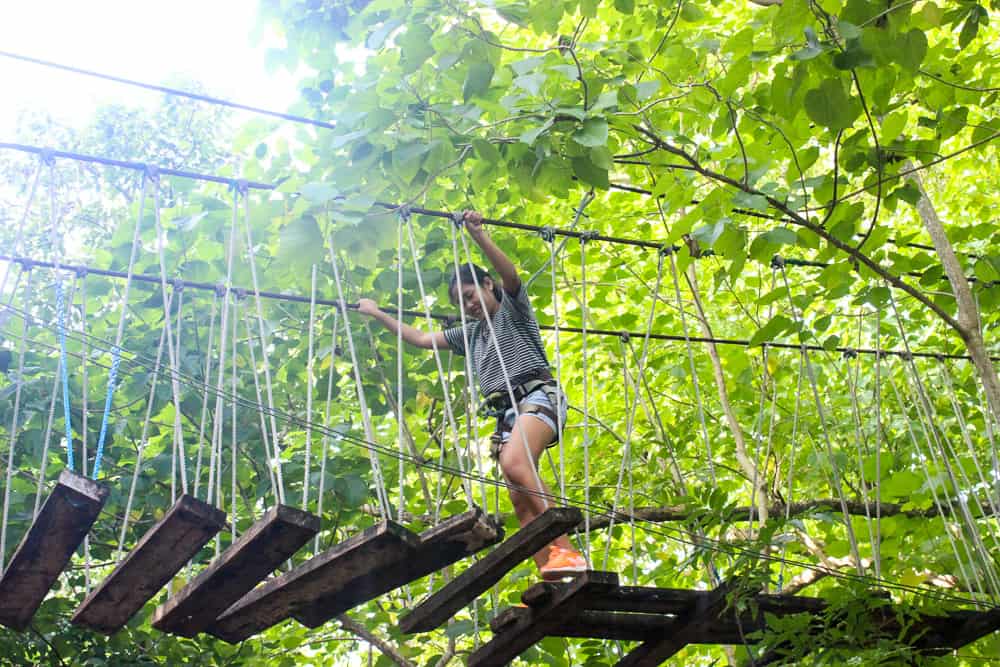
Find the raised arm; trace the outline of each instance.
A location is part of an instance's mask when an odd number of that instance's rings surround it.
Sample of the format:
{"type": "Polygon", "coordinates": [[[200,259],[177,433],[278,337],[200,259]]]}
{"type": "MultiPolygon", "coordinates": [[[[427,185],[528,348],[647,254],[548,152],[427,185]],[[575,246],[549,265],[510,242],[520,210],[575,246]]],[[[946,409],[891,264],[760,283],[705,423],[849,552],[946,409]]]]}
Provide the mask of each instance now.
{"type": "Polygon", "coordinates": [[[372,299],[360,299],[358,305],[358,311],[375,319],[387,329],[395,334],[401,331],[403,340],[416,347],[426,349],[431,349],[435,346],[439,349],[446,349],[448,344],[443,332],[438,331],[430,332],[424,331],[399,321],[380,309],[372,299]]]}
{"type": "Polygon", "coordinates": [[[476,211],[465,211],[464,216],[465,224],[470,236],[481,248],[499,277],[505,292],[512,295],[516,295],[520,289],[521,282],[515,265],[495,243],[482,225],[483,215],[476,211]]]}

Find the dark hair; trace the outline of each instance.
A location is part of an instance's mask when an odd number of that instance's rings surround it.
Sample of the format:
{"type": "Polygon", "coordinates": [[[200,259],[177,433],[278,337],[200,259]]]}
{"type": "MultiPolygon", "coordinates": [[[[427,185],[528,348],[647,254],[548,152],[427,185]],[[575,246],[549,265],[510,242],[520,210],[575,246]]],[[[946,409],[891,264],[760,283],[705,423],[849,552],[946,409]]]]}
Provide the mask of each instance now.
{"type": "Polygon", "coordinates": [[[449,295],[453,302],[458,302],[457,288],[460,281],[463,286],[468,285],[475,285],[477,281],[481,287],[485,279],[489,279],[493,284],[492,292],[497,301],[502,301],[503,298],[501,286],[486,270],[476,265],[469,263],[465,263],[460,265],[458,270],[452,276],[450,280],[448,289],[449,295]]]}

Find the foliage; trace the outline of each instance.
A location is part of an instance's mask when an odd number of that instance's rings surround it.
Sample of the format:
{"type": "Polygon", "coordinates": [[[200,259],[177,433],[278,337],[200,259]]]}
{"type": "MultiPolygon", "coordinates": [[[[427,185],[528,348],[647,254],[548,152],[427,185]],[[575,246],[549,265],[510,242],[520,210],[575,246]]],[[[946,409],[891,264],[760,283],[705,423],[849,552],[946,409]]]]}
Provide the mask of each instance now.
{"type": "MultiPolygon", "coordinates": [[[[282,28],[288,45],[269,54],[274,66],[311,68],[295,112],[336,121],[336,131],[247,125],[233,139],[247,178],[280,183],[275,193],[251,195],[248,245],[240,216],[231,284],[250,286],[252,256],[261,290],[309,292],[314,265],[321,297],[337,293],[327,253],[343,262],[348,301],[362,294],[395,304],[398,220],[374,202],[403,202],[451,211],[473,206],[496,218],[679,245],[658,264],[656,251],[621,245],[557,240],[556,285],[549,284],[550,244],[523,232],[492,230],[532,283],[531,298],[542,322],[635,334],[621,336],[559,335],[560,371],[574,409],[561,450],[569,499],[601,510],[626,504],[679,510],[686,521],[616,526],[584,538],[594,562],[640,585],[694,587],[709,583],[709,571],[754,571],[772,590],[794,585],[818,563],[852,563],[856,550],[866,585],[878,568],[898,600],[924,610],[930,581],[944,582],[957,594],[989,584],[990,558],[976,551],[975,533],[995,540],[989,504],[992,447],[974,371],[964,361],[844,354],[843,348],[904,348],[959,354],[965,350],[944,319],[956,308],[914,208],[918,194],[902,172],[918,167],[974,284],[988,338],[996,329],[1000,252],[993,229],[997,61],[993,5],[790,0],[768,7],[733,2],[631,1],[264,0],[260,16],[282,28]],[[717,347],[728,399],[723,403],[706,349],[683,338],[710,334],[751,343],[717,347]],[[887,510],[880,522],[855,514],[847,531],[839,500],[873,503],[877,489],[887,510]],[[937,519],[940,504],[969,491],[971,521],[937,519]],[[763,500],[775,509],[764,527],[735,514],[763,500]],[[636,392],[646,325],[679,340],[651,342],[636,392]],[[725,417],[727,403],[746,438],[745,453],[725,417]],[[784,504],[813,500],[808,510],[785,518],[784,504]],[[798,343],[819,345],[804,365],[798,343]]],[[[333,544],[371,523],[375,488],[358,412],[349,346],[329,307],[317,311],[313,375],[308,367],[308,303],[264,302],[261,309],[288,503],[298,503],[306,486],[316,511],[322,449],[328,445],[322,544],[333,544]],[[304,420],[324,424],[328,377],[332,387],[331,431],[313,427],[308,477],[304,420]],[[306,387],[313,389],[313,412],[305,411],[306,387]]],[[[140,438],[150,371],[165,316],[160,290],[144,287],[133,294],[126,343],[128,374],[119,392],[107,470],[114,492],[92,548],[97,561],[111,561],[140,438]]],[[[232,193],[164,179],[167,277],[225,283],[232,193]]],[[[122,661],[139,660],[141,646],[158,660],[183,661],[196,646],[204,662],[279,660],[342,664],[358,647],[287,623],[251,641],[236,655],[218,642],[163,639],[142,616],[108,646],[122,661]]],[[[356,618],[418,665],[472,649],[477,631],[495,610],[512,603],[535,573],[525,564],[443,631],[402,638],[394,626],[405,607],[440,584],[440,576],[360,608],[356,618]]],[[[863,612],[882,598],[837,577],[824,577],[804,591],[832,601],[822,651],[806,657],[800,618],[778,621],[765,643],[794,637],[800,664],[903,660],[908,649],[891,636],[868,644],[863,612]]],[[[230,507],[231,429],[235,421],[237,526],[241,530],[274,499],[261,418],[252,405],[223,403],[222,497],[230,507]]],[[[404,419],[418,459],[460,468],[432,355],[404,350],[404,419]]],[[[30,511],[55,360],[53,349],[31,346],[23,426],[18,438],[13,534],[21,534],[30,511]]],[[[200,391],[214,321],[216,365],[219,339],[212,295],[184,289],[180,365],[186,377],[182,408],[187,461],[194,463],[202,420],[200,391]]],[[[173,403],[161,376],[129,544],[169,505],[177,476],[171,455],[173,403]]],[[[378,444],[395,448],[395,339],[350,319],[378,444]]],[[[380,455],[390,497],[402,490],[414,530],[467,506],[458,479],[380,455]]],[[[93,238],[74,253],[93,265],[124,269],[138,208],[133,184],[109,224],[74,218],[93,238]]],[[[448,222],[416,216],[414,220],[421,275],[435,311],[444,311],[453,249],[448,222]]],[[[225,383],[235,363],[237,393],[253,403],[264,377],[255,299],[240,301],[235,360],[226,360],[225,383]]],[[[529,663],[606,664],[616,659],[616,645],[550,639],[525,654],[529,663]]],[[[116,283],[89,277],[89,334],[108,340],[117,325],[116,283]]],[[[50,641],[66,632],[65,614],[81,583],[72,577],[39,626],[50,641]]],[[[95,343],[87,384],[91,415],[99,415],[109,350],[95,343]]],[[[403,245],[403,304],[418,309],[422,295],[409,248],[403,245]]],[[[138,271],[160,274],[147,203],[138,271]]],[[[445,354],[453,401],[462,400],[465,380],[460,361],[445,354]]],[[[509,504],[474,484],[474,501],[511,519],[509,504]]],[[[226,171],[218,154],[208,149],[184,167],[226,171]]],[[[29,302],[45,322],[53,321],[51,290],[29,302]]],[[[690,646],[682,659],[709,664],[720,649],[690,646]]],[[[171,127],[152,134],[165,143],[200,133],[171,127]]],[[[992,655],[993,638],[961,651],[972,658],[992,655]]],[[[134,160],[142,140],[105,146],[134,160]]],[[[10,349],[16,351],[19,319],[2,325],[10,349]]],[[[33,641],[17,644],[29,662],[47,650],[33,641]]],[[[51,325],[32,327],[33,341],[54,343],[51,325]]],[[[486,467],[484,424],[472,460],[486,467]]],[[[0,417],[9,424],[13,390],[6,386],[0,417]]],[[[62,459],[50,449],[49,479],[62,459]]]]}

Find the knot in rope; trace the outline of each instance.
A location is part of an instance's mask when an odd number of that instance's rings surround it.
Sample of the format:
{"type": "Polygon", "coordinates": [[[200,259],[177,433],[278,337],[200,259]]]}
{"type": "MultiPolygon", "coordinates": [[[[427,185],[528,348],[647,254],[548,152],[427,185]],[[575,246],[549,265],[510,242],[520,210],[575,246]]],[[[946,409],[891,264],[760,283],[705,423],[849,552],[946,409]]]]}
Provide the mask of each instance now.
{"type": "Polygon", "coordinates": [[[785,267],[786,263],[785,259],[779,255],[774,255],[771,260],[770,265],[772,269],[781,269],[785,267]]]}
{"type": "Polygon", "coordinates": [[[17,263],[21,266],[22,271],[29,272],[33,269],[36,264],[34,260],[26,258],[17,259],[17,263]]]}
{"type": "Polygon", "coordinates": [[[914,357],[912,353],[908,351],[902,351],[897,353],[901,359],[905,361],[912,362],[914,357]]]}
{"type": "Polygon", "coordinates": [[[233,179],[231,182],[231,187],[236,194],[243,195],[247,195],[249,190],[249,180],[242,178],[237,179],[233,179]]]}
{"type": "Polygon", "coordinates": [[[539,234],[543,241],[550,243],[554,240],[555,236],[555,231],[553,227],[549,226],[544,226],[539,229],[539,234]]]}
{"type": "Polygon", "coordinates": [[[222,284],[216,284],[213,288],[215,295],[219,297],[224,297],[228,291],[228,287],[222,284]]]}
{"type": "Polygon", "coordinates": [[[79,266],[75,268],[75,276],[79,279],[85,278],[88,274],[88,268],[85,266],[79,266]]]}
{"type": "Polygon", "coordinates": [[[663,244],[658,250],[658,256],[663,257],[668,256],[674,253],[678,250],[678,247],[671,244],[663,244]]]}
{"type": "Polygon", "coordinates": [[[598,231],[590,230],[580,232],[580,242],[584,243],[595,240],[598,236],[598,231]]]}
{"type": "Polygon", "coordinates": [[[155,183],[159,181],[160,174],[159,169],[156,165],[144,164],[144,174],[146,178],[155,183]]]}
{"type": "Polygon", "coordinates": [[[464,224],[464,211],[457,212],[453,212],[449,215],[452,222],[456,228],[461,229],[464,224]]]}
{"type": "Polygon", "coordinates": [[[42,163],[47,166],[54,166],[55,159],[55,155],[53,149],[49,148],[43,148],[39,154],[40,159],[42,163]]]}
{"type": "Polygon", "coordinates": [[[180,278],[175,278],[170,281],[172,285],[175,292],[180,292],[184,290],[186,285],[185,281],[180,278]]]}
{"type": "Polygon", "coordinates": [[[844,359],[854,359],[858,357],[858,351],[853,348],[847,348],[843,350],[842,355],[844,359]]]}
{"type": "Polygon", "coordinates": [[[397,207],[396,211],[399,217],[401,223],[409,222],[412,216],[412,212],[411,208],[409,204],[404,204],[397,207]]]}
{"type": "Polygon", "coordinates": [[[247,294],[247,290],[243,288],[239,288],[237,287],[232,290],[234,298],[238,301],[241,301],[246,298],[247,294]]]}
{"type": "Polygon", "coordinates": [[[629,343],[631,339],[631,335],[628,331],[623,331],[618,334],[621,342],[625,343],[629,343]]]}

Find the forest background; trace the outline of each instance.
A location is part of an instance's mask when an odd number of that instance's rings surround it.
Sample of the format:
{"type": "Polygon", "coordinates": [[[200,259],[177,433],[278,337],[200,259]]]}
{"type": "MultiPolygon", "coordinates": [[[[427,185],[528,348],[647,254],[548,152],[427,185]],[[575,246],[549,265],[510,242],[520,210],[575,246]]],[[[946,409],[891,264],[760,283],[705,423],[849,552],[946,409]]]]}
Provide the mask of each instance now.
{"type": "MultiPolygon", "coordinates": [[[[323,513],[321,549],[378,521],[380,485],[371,468],[375,456],[394,515],[416,530],[476,503],[515,526],[486,454],[487,423],[470,439],[462,359],[443,354],[447,391],[432,355],[397,348],[394,337],[349,319],[374,436],[364,432],[344,320],[329,306],[310,313],[308,297],[337,298],[331,255],[342,270],[347,301],[370,295],[393,310],[400,279],[403,308],[454,314],[443,289],[456,254],[449,220],[413,215],[415,257],[400,217],[376,205],[379,201],[450,211],[473,208],[544,232],[495,227],[490,231],[530,280],[530,293],[548,345],[572,404],[564,445],[541,468],[560,493],[592,514],[578,540],[597,568],[618,571],[629,584],[707,588],[714,573],[745,576],[768,590],[818,595],[835,603],[822,637],[808,638],[796,620],[777,623],[763,644],[787,643],[796,664],[900,664],[911,650],[890,636],[858,646],[870,633],[860,612],[886,591],[915,610],[933,611],[998,597],[996,493],[1000,470],[994,439],[1000,396],[994,365],[1000,257],[995,226],[998,120],[995,5],[972,2],[786,2],[597,1],[508,2],[263,0],[256,21],[285,40],[267,54],[269,66],[298,76],[301,96],[288,111],[331,127],[266,118],[235,122],[228,110],[170,95],[156,109],[104,106],[85,127],[69,127],[40,115],[24,117],[16,142],[276,185],[249,193],[245,219],[226,186],[163,176],[157,182],[165,241],[159,244],[139,173],[3,151],[0,232],[6,254],[125,271],[139,220],[138,273],[165,277],[249,288],[232,303],[209,292],[136,286],[128,301],[123,378],[115,395],[103,477],[113,492],[88,546],[24,635],[0,632],[0,653],[15,663],[366,664],[442,665],[461,660],[488,635],[488,618],[515,601],[536,573],[526,564],[439,632],[407,637],[394,629],[399,616],[452,572],[383,597],[316,631],[288,622],[236,647],[161,635],[149,627],[149,605],[123,632],[104,640],[67,622],[89,582],[111,569],[121,537],[128,547],[167,509],[180,488],[181,459],[242,530],[276,500],[279,463],[289,501],[323,513]],[[174,325],[177,369],[186,379],[175,404],[166,371],[153,375],[167,316],[174,325]],[[224,382],[241,398],[214,412],[203,385],[222,364],[224,382]],[[232,315],[228,357],[220,356],[219,312],[229,302],[232,315]],[[306,303],[253,300],[253,283],[260,289],[303,295],[306,303]],[[125,507],[140,450],[136,505],[125,507]],[[260,402],[281,410],[281,420],[261,419],[260,402]],[[649,247],[607,242],[600,235],[647,241],[649,247]]],[[[0,423],[10,461],[8,555],[30,521],[39,483],[51,482],[67,461],[58,439],[63,418],[49,419],[58,362],[56,273],[13,266],[1,296],[14,307],[2,316],[0,423]]],[[[74,448],[92,461],[123,293],[121,280],[68,274],[74,448]]],[[[533,664],[610,664],[627,648],[613,642],[546,639],[524,657],[533,664]]],[[[742,663],[765,649],[692,647],[680,658],[685,664],[742,663]]],[[[994,636],[944,658],[914,658],[930,664],[982,664],[1000,651],[994,636]]]]}

